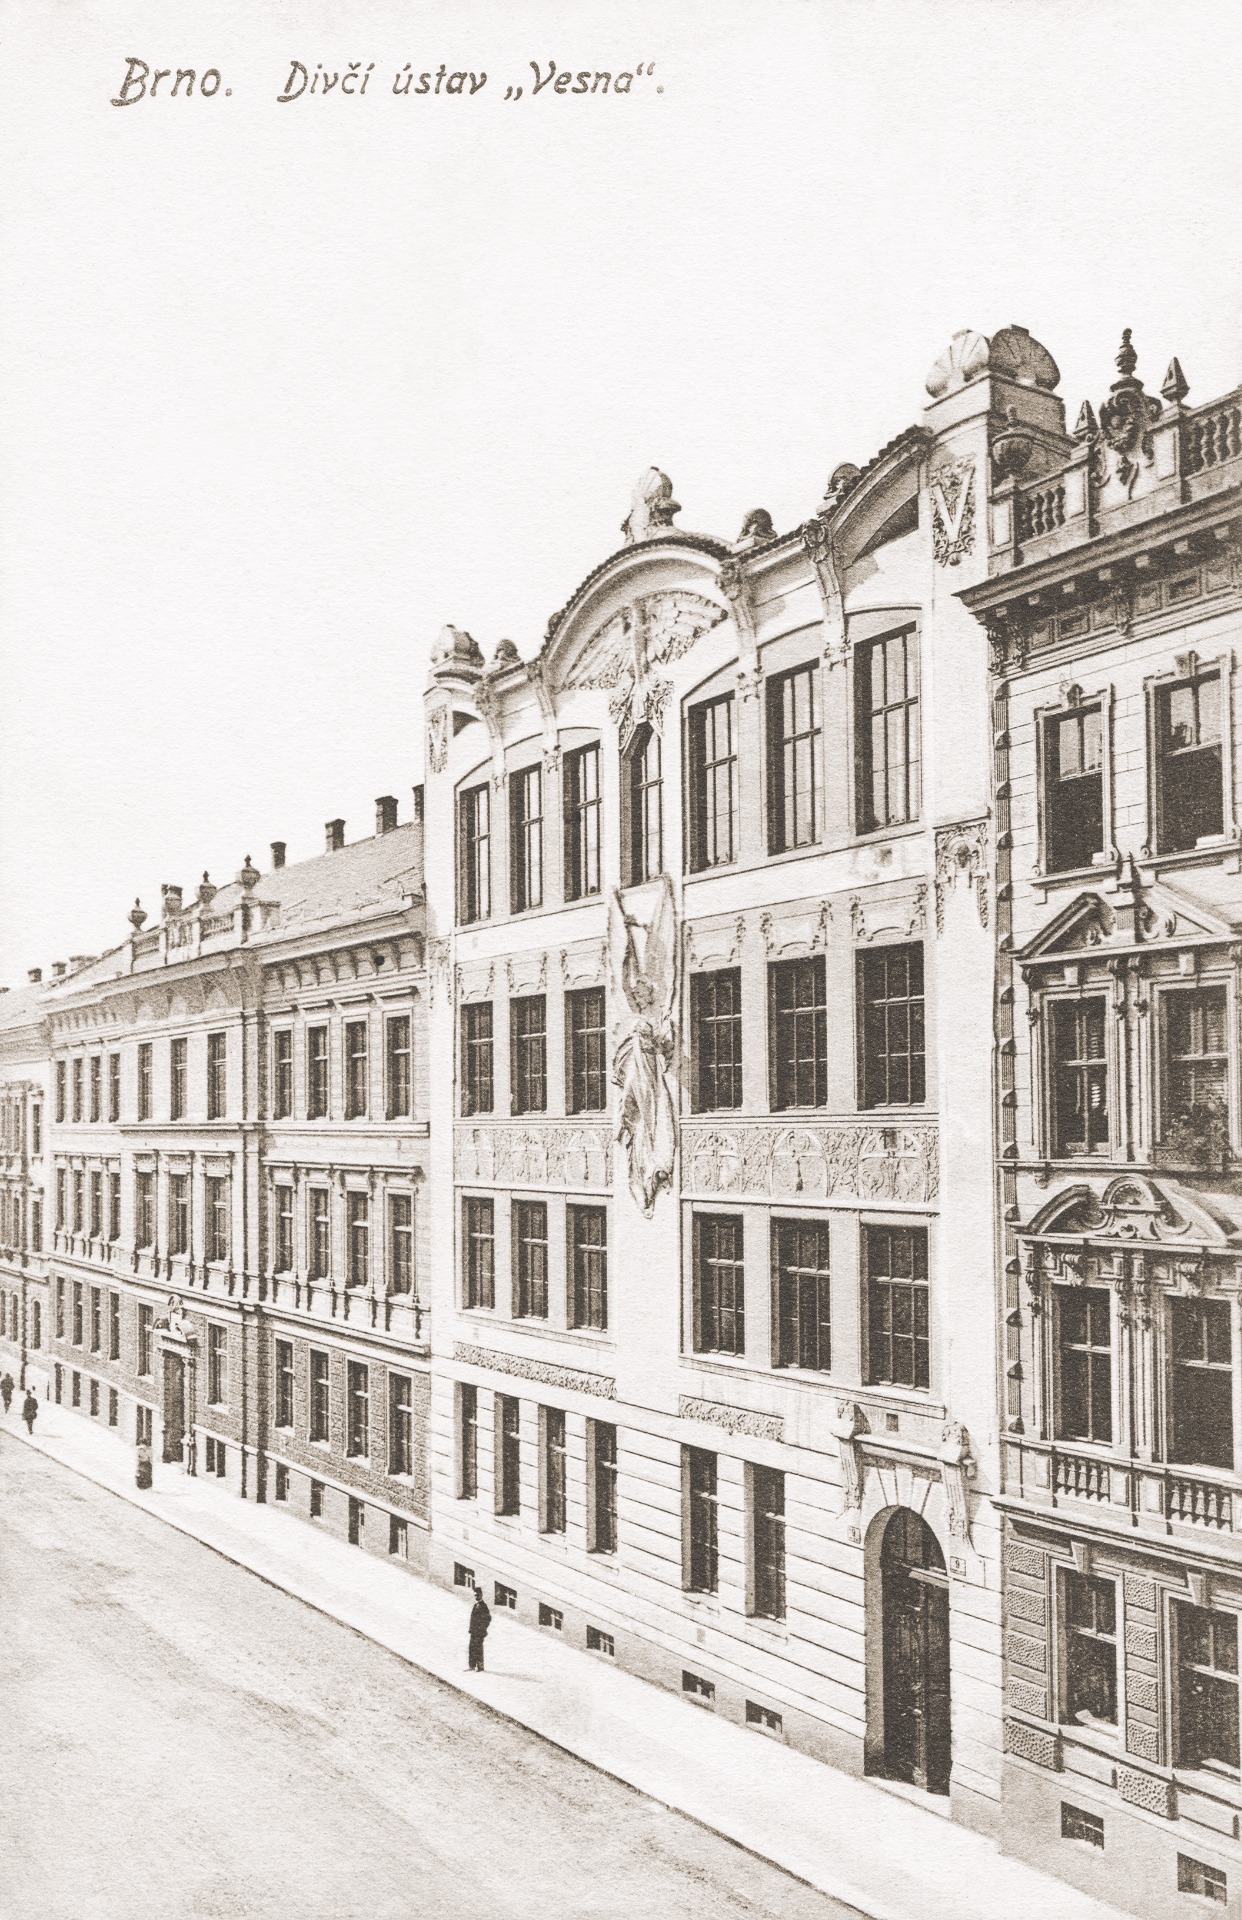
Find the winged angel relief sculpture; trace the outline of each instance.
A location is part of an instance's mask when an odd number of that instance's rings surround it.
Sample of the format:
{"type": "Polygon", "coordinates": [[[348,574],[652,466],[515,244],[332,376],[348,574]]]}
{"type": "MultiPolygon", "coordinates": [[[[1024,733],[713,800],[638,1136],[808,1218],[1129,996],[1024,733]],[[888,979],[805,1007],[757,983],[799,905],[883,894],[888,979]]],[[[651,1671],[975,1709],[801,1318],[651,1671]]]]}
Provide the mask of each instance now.
{"type": "Polygon", "coordinates": [[[631,1193],[645,1215],[650,1218],[660,1189],[671,1184],[676,1148],[676,1110],[673,1080],[676,1056],[677,921],[671,881],[666,875],[650,919],[646,924],[626,912],[620,893],[614,890],[610,912],[610,949],[616,1005],[626,1008],[613,1059],[612,1078],[620,1092],[616,1136],[627,1153],[631,1193]]]}

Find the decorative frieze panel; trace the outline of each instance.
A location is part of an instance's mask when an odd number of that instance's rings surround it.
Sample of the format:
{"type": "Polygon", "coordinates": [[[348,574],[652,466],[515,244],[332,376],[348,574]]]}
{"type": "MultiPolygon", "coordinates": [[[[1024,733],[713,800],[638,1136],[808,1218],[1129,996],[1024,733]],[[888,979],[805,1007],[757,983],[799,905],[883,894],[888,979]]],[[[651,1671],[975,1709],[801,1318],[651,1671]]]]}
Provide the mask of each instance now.
{"type": "Polygon", "coordinates": [[[460,1183],[470,1185],[508,1185],[525,1187],[608,1188],[612,1178],[612,1142],[606,1125],[525,1122],[512,1124],[460,1124],[455,1131],[455,1179],[460,1183]]]}
{"type": "Polygon", "coordinates": [[[784,1426],[782,1417],[682,1395],[679,1399],[679,1416],[713,1425],[733,1434],[777,1441],[784,1439],[784,1426]]]}
{"type": "Polygon", "coordinates": [[[746,930],[745,916],[740,914],[726,920],[695,923],[686,927],[685,938],[686,962],[691,971],[704,971],[729,967],[736,964],[741,954],[746,930]]]}
{"type": "Polygon", "coordinates": [[[725,1125],[685,1123],[682,1128],[683,1179],[688,1193],[808,1201],[820,1199],[867,1204],[900,1201],[922,1204],[934,1201],[939,1191],[938,1128],[928,1123],[889,1128],[862,1126],[845,1122],[787,1126],[765,1123],[725,1125]]]}
{"type": "Polygon", "coordinates": [[[869,943],[886,937],[907,940],[925,930],[927,921],[926,909],[928,889],[925,883],[918,883],[912,892],[878,897],[853,896],[850,901],[851,925],[854,940],[858,943],[869,943]]]}
{"type": "Polygon", "coordinates": [[[475,1367],[609,1400],[616,1398],[616,1384],[614,1378],[562,1366],[553,1363],[476,1346],[472,1344],[456,1342],[453,1348],[453,1358],[456,1363],[475,1367]]]}
{"type": "Polygon", "coordinates": [[[767,956],[774,959],[807,956],[827,948],[832,912],[830,901],[811,901],[797,907],[781,908],[762,914],[760,926],[767,956]]]}

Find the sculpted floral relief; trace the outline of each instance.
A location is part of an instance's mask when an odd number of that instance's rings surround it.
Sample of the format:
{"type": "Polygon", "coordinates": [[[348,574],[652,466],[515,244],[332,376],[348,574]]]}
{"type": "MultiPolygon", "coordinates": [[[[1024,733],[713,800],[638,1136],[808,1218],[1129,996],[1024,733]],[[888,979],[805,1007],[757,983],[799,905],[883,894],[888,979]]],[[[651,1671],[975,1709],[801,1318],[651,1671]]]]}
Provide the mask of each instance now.
{"type": "Polygon", "coordinates": [[[934,1126],[871,1128],[845,1122],[786,1126],[762,1124],[726,1128],[694,1125],[683,1127],[683,1151],[688,1189],[703,1194],[761,1194],[780,1199],[848,1199],[926,1203],[938,1194],[938,1138],[934,1126]]]}
{"type": "Polygon", "coordinates": [[[495,1125],[458,1126],[456,1140],[455,1173],[458,1180],[468,1184],[497,1182],[519,1186],[606,1187],[612,1180],[611,1142],[606,1127],[565,1124],[527,1124],[517,1126],[495,1125]]]}

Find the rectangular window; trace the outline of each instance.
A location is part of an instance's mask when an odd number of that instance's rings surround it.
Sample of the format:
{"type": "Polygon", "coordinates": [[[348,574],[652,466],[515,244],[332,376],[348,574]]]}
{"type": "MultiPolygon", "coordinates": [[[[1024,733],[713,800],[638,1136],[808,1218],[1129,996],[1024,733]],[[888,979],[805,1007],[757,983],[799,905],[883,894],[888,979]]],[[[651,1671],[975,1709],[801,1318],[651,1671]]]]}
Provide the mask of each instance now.
{"type": "Polygon", "coordinates": [[[329,1040],[326,1024],[308,1028],[306,1037],[307,1065],[306,1111],[308,1119],[327,1118],[329,1103],[329,1040]]]}
{"type": "Polygon", "coordinates": [[[103,1306],[101,1289],[93,1286],[90,1290],[90,1348],[92,1352],[98,1354],[102,1352],[103,1340],[103,1306]]]}
{"type": "Polygon", "coordinates": [[[463,1233],[463,1306],[468,1309],[494,1308],[495,1256],[494,1203],[491,1198],[468,1196],[463,1199],[462,1225],[463,1233]]]}
{"type": "Polygon", "coordinates": [[[189,1254],[190,1236],[190,1179],[188,1173],[172,1174],[169,1181],[169,1252],[177,1257],[189,1254]]]}
{"type": "Polygon", "coordinates": [[[292,1432],[295,1420],[295,1395],[294,1350],[292,1342],[278,1339],[275,1343],[275,1373],[276,1427],[292,1432]]]}
{"type": "Polygon", "coordinates": [[[487,919],[490,915],[490,789],[484,783],[461,793],[458,806],[458,867],[459,921],[467,924],[487,919]]]}
{"type": "Polygon", "coordinates": [[[462,1111],[465,1116],[491,1113],[494,1105],[493,1042],[493,1007],[490,1001],[464,1003],[461,1009],[461,1043],[462,1111]]]}
{"type": "Polygon", "coordinates": [[[520,1403],[516,1397],[498,1394],[495,1398],[496,1449],[496,1469],[495,1492],[497,1514],[509,1516],[520,1513],[520,1403]]]}
{"type": "Polygon", "coordinates": [[[1227,993],[1223,984],[1173,992],[1163,995],[1164,1080],[1163,1115],[1165,1143],[1176,1148],[1183,1147],[1199,1160],[1218,1142],[1222,1154],[1228,1143],[1228,1090],[1229,1058],[1227,993]]]}
{"type": "Polygon", "coordinates": [[[1103,995],[1076,1000],[1055,1000],[1048,1006],[1052,1069],[1051,1086],[1053,1153],[1059,1157],[1109,1151],[1108,1070],[1106,1047],[1107,1002],[1103,995]]]}
{"type": "Polygon", "coordinates": [[[155,1175],[153,1171],[141,1171],[136,1175],[135,1194],[135,1245],[139,1248],[151,1248],[155,1243],[155,1175]]]}
{"type": "Polygon", "coordinates": [[[682,1671],[682,1694],[695,1703],[709,1707],[714,1705],[716,1684],[687,1670],[682,1671]]]}
{"type": "Polygon", "coordinates": [[[1228,1300],[1199,1300],[1175,1297],[1170,1299],[1172,1367],[1171,1385],[1171,1441],[1169,1457],[1173,1462],[1232,1469],[1234,1465],[1232,1361],[1232,1306],[1228,1300]]]}
{"type": "Polygon", "coordinates": [[[72,1192],[73,1208],[72,1217],[73,1233],[78,1234],[84,1233],[84,1172],[80,1169],[74,1169],[72,1177],[72,1192]]]}
{"type": "Polygon", "coordinates": [[[807,958],[776,962],[769,967],[771,1057],[770,1074],[772,1107],[777,1110],[798,1106],[823,1106],[827,1099],[827,1028],[825,963],[822,954],[807,958]]]}
{"type": "Polygon", "coordinates": [[[817,667],[811,663],[772,678],[766,686],[769,824],[769,852],[778,853],[814,843],[819,838],[821,822],[819,757],[821,732],[817,667]]]}
{"type": "Polygon", "coordinates": [[[228,1398],[228,1369],[227,1328],[210,1322],[207,1329],[208,1341],[207,1396],[210,1405],[224,1405],[228,1398]]]}
{"type": "Polygon", "coordinates": [[[730,694],[690,709],[687,726],[689,770],[690,870],[699,871],[732,862],[736,858],[738,825],[738,781],[734,721],[734,697],[730,694]]]}
{"type": "Polygon", "coordinates": [[[137,1107],[139,1120],[148,1120],[152,1117],[153,1107],[153,1045],[149,1042],[139,1044],[137,1056],[137,1107]]]}
{"type": "Polygon", "coordinates": [[[749,1469],[751,1500],[752,1612],[759,1617],[784,1619],[786,1611],[785,1582],[785,1477],[782,1471],[753,1464],[749,1469]]]}
{"type": "Polygon", "coordinates": [[[1112,1434],[1111,1305],[1109,1289],[1097,1287],[1067,1287],[1055,1289],[1058,1357],[1057,1438],[1111,1443],[1112,1434]]]}
{"type": "Polygon", "coordinates": [[[65,1060],[58,1060],[56,1064],[55,1083],[55,1109],[57,1125],[63,1125],[66,1121],[66,1079],[67,1069],[65,1060]]]}
{"type": "Polygon", "coordinates": [[[347,1286],[354,1288],[365,1287],[369,1280],[369,1256],[370,1202],[368,1193],[349,1191],[346,1196],[347,1270],[347,1286]]]}
{"type": "Polygon", "coordinates": [[[606,1211],[603,1207],[570,1205],[566,1210],[568,1249],[570,1325],[575,1328],[606,1331],[608,1323],[607,1273],[607,1234],[606,1211]]]}
{"type": "Polygon", "coordinates": [[[542,1530],[549,1533],[564,1533],[566,1529],[566,1504],[567,1464],[565,1415],[562,1409],[544,1407],[540,1409],[543,1493],[542,1530]]]}
{"type": "Polygon", "coordinates": [[[392,1193],[388,1198],[389,1238],[389,1292],[394,1295],[404,1295],[411,1292],[413,1285],[413,1200],[410,1194],[392,1193]]]}
{"type": "Polygon", "coordinates": [[[349,1119],[364,1117],[368,1110],[368,1034],[366,1021],[346,1022],[344,1031],[346,1082],[345,1118],[349,1119]]]}
{"type": "Polygon", "coordinates": [[[664,861],[662,818],[662,743],[659,733],[643,723],[626,753],[622,776],[628,817],[623,853],[624,881],[628,886],[640,884],[663,873],[664,861]]]}
{"type": "Polygon", "coordinates": [[[687,1588],[694,1592],[715,1593],[718,1589],[718,1522],[717,1455],[699,1448],[685,1447],[683,1451],[683,1481],[687,1546],[685,1574],[687,1588]]]}
{"type": "Polygon", "coordinates": [[[67,1170],[59,1167],[56,1172],[56,1223],[58,1230],[63,1231],[67,1228],[67,1170]]]}
{"type": "MultiPolygon", "coordinates": [[[[30,1242],[32,1251],[41,1252],[43,1248],[43,1204],[40,1198],[32,1196],[30,1204],[30,1242]]],[[[118,1212],[116,1216],[118,1224],[113,1238],[119,1237],[119,1176],[115,1175],[111,1177],[118,1182],[117,1197],[118,1212]]]]}
{"type": "Polygon", "coordinates": [[[617,1427],[610,1423],[593,1420],[588,1422],[588,1463],[590,1475],[588,1518],[590,1528],[588,1546],[590,1551],[603,1554],[615,1553],[617,1546],[617,1494],[618,1472],[617,1427]]]}
{"type": "Polygon", "coordinates": [[[153,1373],[153,1332],[154,1310],[151,1305],[139,1303],[137,1310],[137,1372],[140,1377],[151,1377],[153,1373]]]}
{"type": "MultiPolygon", "coordinates": [[[[31,1106],[31,1155],[35,1158],[41,1157],[43,1149],[42,1132],[42,1106],[36,1102],[31,1106]]],[[[119,1070],[119,1056],[112,1057],[119,1070]]],[[[113,1119],[119,1118],[119,1104],[118,1112],[109,1116],[113,1119]]],[[[119,1097],[119,1071],[118,1073],[118,1099],[119,1097]]]]}
{"type": "Polygon", "coordinates": [[[916,631],[912,628],[873,641],[855,650],[855,726],[859,831],[866,832],[917,819],[920,805],[919,641],[916,631]]]}
{"type": "Polygon", "coordinates": [[[183,1036],[173,1038],[170,1043],[170,1117],[173,1121],[185,1118],[187,1109],[188,1087],[188,1039],[183,1036]]]}
{"type": "Polygon", "coordinates": [[[309,1440],[318,1443],[327,1443],[330,1439],[331,1390],[330,1385],[330,1358],[327,1352],[311,1349],[309,1353],[309,1440]]]}
{"type": "Polygon", "coordinates": [[[514,1612],[516,1611],[517,1594],[515,1589],[501,1582],[494,1582],[494,1607],[514,1612]]]}
{"type": "Polygon", "coordinates": [[[830,1326],[829,1225],[825,1221],[779,1220],[772,1221],[772,1364],[776,1367],[794,1367],[828,1372],[831,1363],[830,1326]]]}
{"type": "Polygon", "coordinates": [[[352,1457],[365,1457],[369,1451],[369,1370],[364,1364],[349,1360],[347,1368],[347,1453],[352,1457]]]}
{"type": "Polygon", "coordinates": [[[695,1213],[693,1229],[693,1305],[692,1316],[694,1351],[740,1355],[745,1352],[743,1222],[741,1216],[695,1213]]]}
{"type": "Polygon", "coordinates": [[[542,771],[535,765],[510,776],[508,783],[510,820],[511,910],[515,915],[542,906],[543,845],[542,771]]]}
{"type": "Polygon", "coordinates": [[[207,1259],[209,1263],[225,1264],[229,1257],[228,1206],[228,1184],[225,1178],[209,1177],[206,1182],[207,1230],[207,1259]]]}
{"type": "Polygon", "coordinates": [[[291,1118],[293,1113],[293,1029],[276,1029],[273,1034],[273,1092],[272,1109],[274,1118],[291,1118]]]}
{"type": "Polygon", "coordinates": [[[276,1462],[274,1473],[274,1500],[279,1503],[287,1503],[289,1496],[289,1468],[284,1463],[276,1462]]]}
{"type": "Polygon", "coordinates": [[[1043,781],[1045,864],[1048,872],[1062,872],[1090,866],[1095,855],[1103,852],[1103,744],[1101,708],[1079,707],[1045,720],[1043,735],[1043,781]]]}
{"type": "Polygon", "coordinates": [[[309,1192],[310,1222],[310,1279],[322,1281],[330,1277],[331,1262],[330,1196],[327,1188],[311,1188],[309,1192]]]}
{"type": "Polygon", "coordinates": [[[119,1423],[119,1397],[117,1389],[110,1387],[108,1391],[108,1426],[115,1429],[119,1423]]]}
{"type": "Polygon", "coordinates": [[[924,956],[922,943],[874,948],[857,954],[859,1026],[859,1105],[864,1108],[922,1103],[925,1099],[924,956]]]}
{"type": "Polygon", "coordinates": [[[1078,1841],[1102,1850],[1104,1846],[1104,1825],[1102,1817],[1063,1801],[1061,1805],[1061,1838],[1078,1841]]]}
{"type": "Polygon", "coordinates": [[[90,1174],[90,1238],[101,1238],[103,1233],[103,1172],[93,1169],[90,1174]]]}
{"type": "Polygon", "coordinates": [[[512,1209],[513,1317],[546,1319],[548,1314],[548,1227],[546,1202],[538,1201],[514,1201],[512,1209]]]}
{"type": "Polygon", "coordinates": [[[274,1271],[278,1273],[290,1273],[294,1264],[294,1191],[291,1184],[281,1183],[274,1187],[275,1211],[275,1228],[274,1271]]]}
{"type": "Polygon", "coordinates": [[[615,1657],[615,1639],[613,1634],[588,1624],[586,1631],[586,1645],[588,1650],[599,1652],[609,1657],[615,1657]]]}
{"type": "Polygon", "coordinates": [[[547,1627],[559,1632],[563,1630],[563,1611],[541,1601],[538,1605],[537,1614],[538,1624],[542,1627],[547,1627]]]}
{"type": "Polygon", "coordinates": [[[1221,1904],[1228,1904],[1227,1874],[1220,1869],[1178,1852],[1178,1889],[1221,1904]]]}
{"type": "Polygon", "coordinates": [[[385,1028],[386,1060],[386,1117],[390,1119],[410,1117],[412,1109],[411,1030],[409,1015],[390,1017],[385,1028]]]}
{"type": "Polygon", "coordinates": [[[218,1032],[207,1035],[207,1116],[209,1120],[225,1118],[227,1110],[227,1033],[218,1032]]]}
{"type": "Polygon", "coordinates": [[[390,1372],[388,1377],[389,1389],[389,1448],[388,1469],[390,1474],[410,1476],[413,1472],[413,1437],[412,1378],[403,1374],[390,1372]]]}
{"type": "Polygon", "coordinates": [[[110,1291],[108,1297],[108,1358],[116,1362],[121,1356],[120,1325],[120,1295],[115,1291],[110,1291]]]}
{"type": "Polygon", "coordinates": [[[362,1544],[365,1525],[365,1504],[355,1497],[349,1496],[347,1509],[348,1521],[347,1530],[349,1544],[358,1546],[362,1544]]]}
{"type": "Polygon", "coordinates": [[[738,1109],[743,1103],[742,1060],[741,977],[738,967],[691,976],[692,1078],[694,1111],[738,1109]]]}
{"type": "Polygon", "coordinates": [[[63,1341],[65,1334],[66,1281],[62,1278],[58,1277],[56,1281],[55,1304],[55,1335],[58,1340],[63,1341]]]}
{"type": "Polygon", "coordinates": [[[1117,1681],[1118,1659],[1115,1582],[1066,1570],[1061,1575],[1065,1658],[1065,1719],[1074,1724],[1117,1723],[1117,1681]]]}
{"type": "Polygon", "coordinates": [[[309,1515],[311,1519],[321,1518],[323,1513],[324,1493],[324,1483],[312,1478],[309,1487],[309,1515]]]}
{"type": "Polygon", "coordinates": [[[1156,691],[1157,766],[1156,771],[1159,851],[1192,850],[1201,839],[1221,835],[1224,830],[1221,679],[1215,671],[1156,691]]]}
{"type": "Polygon", "coordinates": [[[99,1382],[92,1378],[89,1382],[89,1410],[92,1417],[97,1417],[100,1410],[100,1395],[99,1382]]]}
{"type": "Polygon", "coordinates": [[[92,1055],[90,1061],[90,1074],[89,1113],[92,1124],[102,1120],[102,1056],[92,1055]]]}
{"type": "Polygon", "coordinates": [[[109,1240],[114,1243],[120,1239],[122,1228],[121,1212],[122,1204],[121,1175],[116,1171],[111,1171],[108,1176],[109,1188],[109,1240]]]}
{"type": "Polygon", "coordinates": [[[600,792],[600,748],[592,743],[564,755],[562,779],[564,848],[564,898],[570,902],[600,892],[601,801],[600,792]]]}
{"type": "Polygon", "coordinates": [[[475,1499],[478,1491],[478,1402],[477,1387],[463,1383],[458,1386],[458,1494],[461,1499],[475,1499]]]}
{"type": "Polygon", "coordinates": [[[83,1059],[79,1056],[72,1060],[72,1115],[74,1123],[81,1123],[84,1117],[83,1106],[83,1059]]]}
{"type": "Polygon", "coordinates": [[[1177,1677],[1177,1765],[1238,1775],[1239,1765],[1238,1624],[1237,1615],[1187,1604],[1175,1605],[1177,1677]]]}
{"type": "Polygon", "coordinates": [[[745,1705],[745,1718],[747,1726],[753,1726],[766,1733],[783,1736],[783,1720],[781,1714],[747,1698],[745,1705]]]}
{"type": "Polygon", "coordinates": [[[929,1326],[928,1245],[925,1227],[869,1226],[863,1228],[864,1267],[868,1309],[867,1380],[869,1384],[891,1384],[923,1389],[929,1386],[929,1326]]]}
{"type": "Polygon", "coordinates": [[[566,1110],[571,1114],[604,1110],[606,1103],[606,1016],[605,993],[601,986],[568,992],[565,997],[566,1043],[566,1110]]]}
{"type": "Polygon", "coordinates": [[[547,1061],[546,997],[541,994],[516,998],[510,1001],[510,1040],[512,1109],[515,1114],[544,1112],[547,1104],[547,1061]]]}

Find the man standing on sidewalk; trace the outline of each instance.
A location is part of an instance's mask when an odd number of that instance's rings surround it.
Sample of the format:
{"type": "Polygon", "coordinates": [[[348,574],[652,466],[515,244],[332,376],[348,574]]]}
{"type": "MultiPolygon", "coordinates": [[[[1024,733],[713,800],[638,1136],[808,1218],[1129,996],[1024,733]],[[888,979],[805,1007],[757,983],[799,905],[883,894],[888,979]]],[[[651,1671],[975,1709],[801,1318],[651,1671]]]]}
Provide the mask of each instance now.
{"type": "Polygon", "coordinates": [[[0,1401],[2,1401],[5,1414],[9,1411],[14,1389],[14,1383],[11,1375],[6,1371],[0,1382],[0,1401]]]}
{"type": "Polygon", "coordinates": [[[32,1390],[28,1389],[22,1408],[22,1417],[26,1424],[29,1435],[33,1435],[35,1421],[39,1412],[38,1402],[32,1390]]]}
{"type": "Polygon", "coordinates": [[[475,1599],[469,1622],[469,1670],[482,1672],[484,1668],[484,1641],[490,1625],[491,1613],[484,1600],[482,1589],[475,1587],[475,1599]]]}

